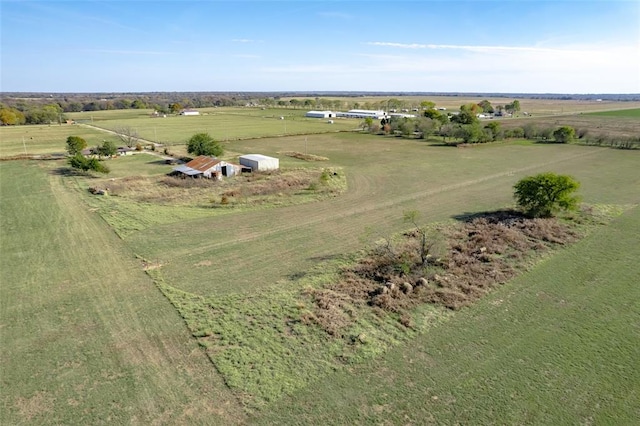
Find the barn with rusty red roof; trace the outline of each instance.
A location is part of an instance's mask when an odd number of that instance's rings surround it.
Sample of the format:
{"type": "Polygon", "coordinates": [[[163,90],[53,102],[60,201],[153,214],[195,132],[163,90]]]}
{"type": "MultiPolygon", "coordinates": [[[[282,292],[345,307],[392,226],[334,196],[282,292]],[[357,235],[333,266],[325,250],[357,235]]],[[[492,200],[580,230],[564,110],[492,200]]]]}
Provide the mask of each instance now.
{"type": "Polygon", "coordinates": [[[224,176],[233,176],[241,171],[241,166],[223,161],[214,157],[206,156],[198,156],[187,163],[178,166],[173,169],[174,173],[192,177],[199,177],[220,179],[224,176]]]}

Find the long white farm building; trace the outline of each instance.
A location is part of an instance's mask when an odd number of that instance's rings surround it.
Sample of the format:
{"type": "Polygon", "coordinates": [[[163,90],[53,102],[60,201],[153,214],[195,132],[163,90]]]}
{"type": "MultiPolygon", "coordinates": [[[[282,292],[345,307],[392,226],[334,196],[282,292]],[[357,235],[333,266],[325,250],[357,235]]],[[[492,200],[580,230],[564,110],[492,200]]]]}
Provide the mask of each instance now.
{"type": "Polygon", "coordinates": [[[331,111],[308,111],[305,115],[306,117],[315,118],[331,118],[336,117],[336,113],[331,111]]]}
{"type": "Polygon", "coordinates": [[[238,157],[240,164],[244,166],[249,167],[254,171],[264,171],[275,170],[279,169],[279,159],[277,158],[267,156],[260,154],[249,154],[238,157]]]}
{"type": "Polygon", "coordinates": [[[340,112],[336,113],[336,117],[357,118],[367,118],[369,117],[375,119],[379,119],[386,118],[387,116],[386,112],[381,110],[367,110],[353,109],[346,112],[340,112]]]}

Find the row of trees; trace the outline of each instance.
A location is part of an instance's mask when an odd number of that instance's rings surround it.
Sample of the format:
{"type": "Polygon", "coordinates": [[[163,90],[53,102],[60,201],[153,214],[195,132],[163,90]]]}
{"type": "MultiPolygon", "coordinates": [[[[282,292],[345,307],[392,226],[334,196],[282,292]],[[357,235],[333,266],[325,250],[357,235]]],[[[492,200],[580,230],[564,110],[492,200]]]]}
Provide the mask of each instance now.
{"type": "Polygon", "coordinates": [[[202,95],[176,97],[169,94],[151,94],[134,98],[126,97],[95,98],[80,95],[74,96],[65,96],[59,99],[49,98],[35,98],[31,99],[3,97],[0,106],[0,124],[5,125],[28,124],[40,124],[65,120],[59,115],[69,112],[94,111],[128,109],[153,109],[163,113],[175,113],[184,108],[198,108],[218,106],[240,106],[248,104],[247,97],[210,96],[202,95]],[[41,111],[48,112],[55,110],[55,114],[38,120],[34,117],[41,111]]]}
{"type": "MultiPolygon", "coordinates": [[[[587,131],[578,131],[569,126],[562,126],[555,128],[539,129],[532,124],[525,125],[527,126],[504,129],[499,121],[491,121],[483,123],[477,116],[481,113],[495,110],[489,101],[484,100],[476,104],[466,104],[461,106],[459,111],[452,113],[436,109],[434,103],[426,101],[420,104],[425,109],[421,117],[414,118],[393,116],[387,119],[383,119],[378,126],[370,117],[363,121],[362,128],[372,133],[394,134],[409,137],[425,138],[431,136],[441,136],[446,143],[452,139],[461,141],[465,143],[482,143],[510,138],[518,138],[539,139],[564,143],[570,143],[585,135],[587,131]]],[[[509,111],[518,111],[520,107],[519,102],[515,100],[507,106],[509,111]]]]}
{"type": "Polygon", "coordinates": [[[21,109],[4,105],[0,105],[0,125],[42,124],[59,123],[66,120],[63,114],[62,108],[57,104],[47,104],[45,105],[33,105],[27,108],[21,109]]]}

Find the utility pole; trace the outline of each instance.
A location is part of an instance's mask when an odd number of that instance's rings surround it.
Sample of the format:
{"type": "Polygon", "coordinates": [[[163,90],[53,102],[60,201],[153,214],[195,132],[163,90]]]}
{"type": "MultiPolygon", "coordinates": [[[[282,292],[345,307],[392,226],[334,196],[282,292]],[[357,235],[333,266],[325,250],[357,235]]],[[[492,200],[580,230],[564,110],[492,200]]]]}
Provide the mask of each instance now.
{"type": "Polygon", "coordinates": [[[24,154],[27,155],[26,143],[25,142],[24,136],[22,136],[22,140],[24,149],[24,154]]]}

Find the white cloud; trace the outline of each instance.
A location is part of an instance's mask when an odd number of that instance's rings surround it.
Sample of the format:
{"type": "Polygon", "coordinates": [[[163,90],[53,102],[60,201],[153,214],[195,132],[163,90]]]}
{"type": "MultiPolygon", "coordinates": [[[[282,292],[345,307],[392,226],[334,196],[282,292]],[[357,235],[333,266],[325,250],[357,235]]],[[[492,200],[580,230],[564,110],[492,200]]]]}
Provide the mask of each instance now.
{"type": "Polygon", "coordinates": [[[551,53],[556,52],[584,52],[582,51],[575,51],[564,49],[538,47],[518,46],[502,46],[496,45],[492,46],[474,45],[460,45],[438,44],[425,44],[413,43],[409,44],[405,43],[385,42],[368,42],[365,44],[376,46],[401,48],[402,49],[420,49],[443,50],[462,50],[474,52],[483,52],[487,53],[494,52],[519,52],[547,52],[551,53]]]}

